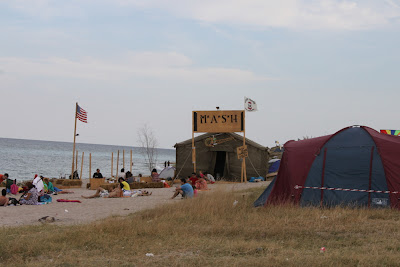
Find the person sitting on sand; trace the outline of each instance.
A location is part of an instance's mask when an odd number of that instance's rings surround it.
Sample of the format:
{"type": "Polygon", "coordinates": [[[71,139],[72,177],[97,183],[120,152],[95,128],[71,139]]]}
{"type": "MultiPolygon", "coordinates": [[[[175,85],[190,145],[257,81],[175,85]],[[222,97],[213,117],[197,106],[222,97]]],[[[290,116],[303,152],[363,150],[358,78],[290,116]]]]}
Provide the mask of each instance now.
{"type": "Polygon", "coordinates": [[[194,194],[194,191],[192,186],[188,183],[187,183],[186,179],[182,178],[181,179],[181,186],[176,188],[176,190],[172,198],[170,199],[174,199],[177,195],[181,194],[182,196],[182,198],[192,198],[194,194]]]}
{"type": "Polygon", "coordinates": [[[91,196],[80,196],[86,199],[97,198],[101,197],[106,198],[118,198],[122,196],[122,191],[121,184],[117,184],[119,185],[110,192],[110,193],[105,189],[101,187],[100,187],[97,189],[95,194],[91,196]]]}
{"type": "Polygon", "coordinates": [[[118,180],[121,185],[120,185],[122,189],[123,193],[123,196],[131,196],[132,193],[131,193],[129,184],[122,178],[120,177],[118,180]]]}
{"type": "Polygon", "coordinates": [[[44,178],[43,181],[44,186],[45,190],[45,193],[50,194],[54,193],[55,191],[54,186],[50,180],[49,178],[44,178]]]}
{"type": "Polygon", "coordinates": [[[196,182],[197,182],[198,178],[195,172],[194,171],[189,179],[190,183],[191,181],[192,186],[195,186],[196,182]]]}
{"type": "Polygon", "coordinates": [[[118,175],[119,178],[121,178],[125,179],[126,178],[126,174],[124,169],[123,167],[118,175]]]}
{"type": "Polygon", "coordinates": [[[201,171],[199,171],[199,177],[201,178],[205,178],[205,176],[203,172],[201,171]]]}
{"type": "Polygon", "coordinates": [[[37,190],[34,186],[32,182],[27,182],[26,185],[27,186],[29,190],[26,195],[23,196],[19,201],[20,204],[29,205],[37,205],[39,197],[38,191],[37,190]]]}
{"type": "Polygon", "coordinates": [[[10,193],[11,191],[11,186],[14,182],[13,180],[9,178],[9,174],[7,173],[5,173],[4,176],[3,175],[6,185],[6,189],[7,193],[10,193]]]}
{"type": "Polygon", "coordinates": [[[210,173],[206,172],[204,172],[205,178],[206,180],[212,184],[215,183],[215,179],[210,173]]]}
{"type": "Polygon", "coordinates": [[[6,196],[7,192],[6,189],[2,189],[2,193],[0,197],[0,206],[7,206],[9,200],[6,196]]]}
{"type": "Polygon", "coordinates": [[[100,169],[97,169],[95,173],[93,174],[93,178],[103,178],[102,173],[101,175],[100,169]]]}
{"type": "Polygon", "coordinates": [[[34,179],[32,183],[35,188],[37,189],[38,195],[39,196],[45,195],[44,194],[44,186],[42,178],[36,174],[35,175],[34,179]]]}
{"type": "Polygon", "coordinates": [[[151,174],[152,180],[152,182],[159,182],[162,180],[159,178],[159,174],[158,174],[156,169],[153,169],[151,174]]]}
{"type": "Polygon", "coordinates": [[[195,188],[199,190],[208,190],[207,183],[205,179],[203,178],[199,178],[195,183],[195,188]]]}

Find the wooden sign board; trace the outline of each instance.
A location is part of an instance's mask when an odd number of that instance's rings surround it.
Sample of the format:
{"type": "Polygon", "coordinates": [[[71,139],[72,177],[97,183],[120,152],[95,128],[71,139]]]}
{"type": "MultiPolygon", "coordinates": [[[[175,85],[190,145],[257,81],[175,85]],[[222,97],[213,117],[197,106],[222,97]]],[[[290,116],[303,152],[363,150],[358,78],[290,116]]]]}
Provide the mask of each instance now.
{"type": "Polygon", "coordinates": [[[230,110],[232,111],[224,110],[220,111],[193,111],[193,132],[197,133],[202,132],[213,133],[244,132],[244,127],[245,123],[244,118],[244,110],[230,110]]]}
{"type": "Polygon", "coordinates": [[[238,147],[237,150],[238,159],[242,159],[248,157],[248,152],[247,145],[243,145],[245,146],[238,147]]]}

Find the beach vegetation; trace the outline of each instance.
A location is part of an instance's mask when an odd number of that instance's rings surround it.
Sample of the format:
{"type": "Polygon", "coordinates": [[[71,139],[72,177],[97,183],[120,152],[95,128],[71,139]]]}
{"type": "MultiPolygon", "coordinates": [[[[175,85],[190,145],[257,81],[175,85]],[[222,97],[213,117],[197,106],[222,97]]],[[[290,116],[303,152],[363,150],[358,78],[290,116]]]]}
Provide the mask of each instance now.
{"type": "Polygon", "coordinates": [[[13,227],[4,227],[0,229],[0,265],[9,266],[19,266],[23,265],[38,266],[48,265],[55,266],[397,266],[400,250],[400,214],[398,210],[385,209],[315,208],[306,208],[290,205],[255,208],[251,205],[263,190],[259,188],[240,192],[226,192],[218,191],[200,195],[193,199],[171,201],[172,203],[124,217],[112,217],[89,224],[69,226],[46,224],[35,226],[13,227]]]}

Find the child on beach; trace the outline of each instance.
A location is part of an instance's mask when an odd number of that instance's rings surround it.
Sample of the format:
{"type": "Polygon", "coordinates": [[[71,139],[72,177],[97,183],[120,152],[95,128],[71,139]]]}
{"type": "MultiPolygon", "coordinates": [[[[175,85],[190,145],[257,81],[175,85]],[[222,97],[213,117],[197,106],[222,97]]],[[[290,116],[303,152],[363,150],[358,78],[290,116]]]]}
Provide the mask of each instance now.
{"type": "Polygon", "coordinates": [[[0,197],[0,206],[7,206],[9,200],[6,196],[7,191],[5,190],[7,189],[3,189],[2,192],[1,196],[0,197]]]}

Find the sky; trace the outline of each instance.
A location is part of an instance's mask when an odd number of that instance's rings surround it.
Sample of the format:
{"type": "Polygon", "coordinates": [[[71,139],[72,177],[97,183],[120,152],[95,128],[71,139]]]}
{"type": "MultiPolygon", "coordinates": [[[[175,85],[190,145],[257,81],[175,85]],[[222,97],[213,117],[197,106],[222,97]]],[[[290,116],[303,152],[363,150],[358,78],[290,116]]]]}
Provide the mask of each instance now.
{"type": "Polygon", "coordinates": [[[277,140],[282,144],[289,140],[331,134],[350,125],[364,125],[377,129],[400,129],[398,117],[400,45],[400,0],[365,0],[361,1],[313,0],[201,0],[80,0],[62,1],[40,0],[0,0],[0,122],[1,126],[0,137],[73,142],[75,102],[88,112],[88,124],[77,122],[77,142],[133,146],[138,145],[138,130],[146,124],[154,133],[161,148],[172,148],[174,144],[191,138],[192,122],[191,113],[196,110],[215,110],[216,105],[225,110],[239,110],[244,108],[244,96],[257,102],[258,111],[246,114],[246,137],[271,148],[277,140]]]}

